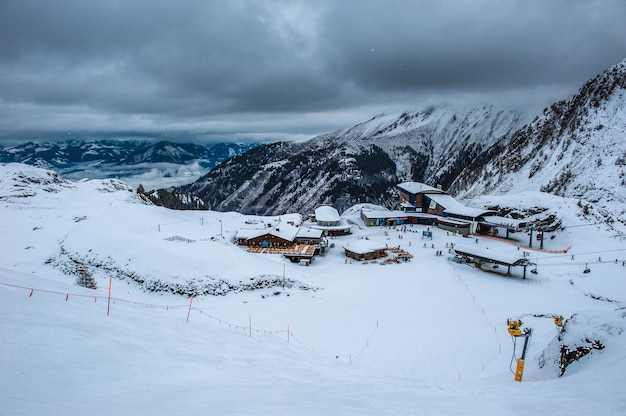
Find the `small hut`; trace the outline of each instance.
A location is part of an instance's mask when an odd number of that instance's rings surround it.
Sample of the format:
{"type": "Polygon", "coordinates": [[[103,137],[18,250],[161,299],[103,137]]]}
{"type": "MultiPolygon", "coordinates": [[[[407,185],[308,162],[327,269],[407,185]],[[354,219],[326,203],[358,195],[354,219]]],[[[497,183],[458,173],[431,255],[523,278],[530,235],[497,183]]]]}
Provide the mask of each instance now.
{"type": "Polygon", "coordinates": [[[387,245],[371,240],[359,240],[355,241],[352,241],[344,246],[345,254],[348,257],[358,261],[374,260],[379,258],[386,257],[388,248],[387,245]]]}

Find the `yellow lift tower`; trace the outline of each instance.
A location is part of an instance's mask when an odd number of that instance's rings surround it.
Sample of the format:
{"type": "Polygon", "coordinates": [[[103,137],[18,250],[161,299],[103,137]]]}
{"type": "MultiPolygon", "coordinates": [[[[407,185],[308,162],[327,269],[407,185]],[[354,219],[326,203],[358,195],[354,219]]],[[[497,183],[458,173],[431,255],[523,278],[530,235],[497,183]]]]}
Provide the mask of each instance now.
{"type": "Polygon", "coordinates": [[[522,331],[521,327],[524,323],[520,320],[507,319],[508,333],[512,336],[513,344],[513,355],[511,361],[511,370],[513,373],[512,367],[513,361],[516,360],[516,368],[514,372],[515,376],[515,381],[521,382],[523,375],[525,358],[532,333],[532,328],[526,328],[522,331]],[[524,338],[524,342],[522,352],[520,358],[516,358],[516,353],[517,339],[519,338],[524,338]]]}

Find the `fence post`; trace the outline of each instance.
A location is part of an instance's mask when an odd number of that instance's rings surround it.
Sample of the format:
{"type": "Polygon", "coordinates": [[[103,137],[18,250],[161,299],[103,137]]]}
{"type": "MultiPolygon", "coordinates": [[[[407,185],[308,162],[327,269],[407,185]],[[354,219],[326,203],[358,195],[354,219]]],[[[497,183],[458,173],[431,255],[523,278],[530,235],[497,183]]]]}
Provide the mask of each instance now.
{"type": "Polygon", "coordinates": [[[186,323],[187,322],[189,321],[190,312],[192,307],[193,296],[191,296],[190,299],[189,307],[187,317],[186,323]]]}
{"type": "Polygon", "coordinates": [[[109,282],[108,295],[108,299],[107,312],[107,316],[111,315],[110,314],[110,308],[111,294],[112,284],[112,280],[111,276],[109,282]]]}

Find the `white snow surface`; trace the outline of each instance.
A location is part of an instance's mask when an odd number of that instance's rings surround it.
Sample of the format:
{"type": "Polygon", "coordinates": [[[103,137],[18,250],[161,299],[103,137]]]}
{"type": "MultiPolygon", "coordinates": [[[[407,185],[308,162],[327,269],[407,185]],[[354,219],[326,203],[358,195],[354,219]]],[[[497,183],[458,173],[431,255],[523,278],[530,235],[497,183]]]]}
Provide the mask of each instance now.
{"type": "MultiPolygon", "coordinates": [[[[343,213],[355,224],[352,235],[329,240],[336,245],[306,268],[273,254],[251,253],[233,243],[235,232],[251,221],[277,222],[280,218],[265,218],[208,211],[174,211],[147,205],[123,183],[115,180],[66,181],[45,170],[18,164],[0,165],[0,230],[3,240],[0,270],[0,415],[220,414],[237,415],[517,415],[626,414],[626,267],[626,244],[600,225],[584,224],[575,201],[535,192],[485,197],[477,203],[549,208],[567,228],[545,236],[545,249],[557,251],[571,247],[566,254],[527,250],[538,271],[522,280],[521,269],[514,268],[512,276],[501,275],[501,268],[488,272],[450,261],[447,244],[476,244],[503,254],[518,250],[515,245],[484,238],[468,239],[434,228],[432,240],[421,240],[422,225],[392,228],[363,226],[357,205],[343,213]],[[150,291],[124,276],[130,275],[193,287],[220,280],[234,286],[266,275],[291,284],[246,291],[231,291],[222,296],[201,295],[192,298],[150,291]],[[406,250],[413,255],[411,262],[385,265],[347,261],[341,246],[367,238],[406,250]],[[551,314],[564,315],[567,331],[563,342],[600,341],[603,346],[568,367],[560,378],[555,360],[561,345],[551,314]],[[506,327],[507,318],[520,319],[533,330],[522,383],[516,382],[510,368],[513,344],[506,327]],[[76,285],[76,276],[66,273],[74,260],[101,266],[92,268],[98,287],[95,291],[76,285]],[[173,235],[196,242],[167,241],[173,235]]],[[[529,244],[527,234],[513,234],[519,244],[529,244]]]]}

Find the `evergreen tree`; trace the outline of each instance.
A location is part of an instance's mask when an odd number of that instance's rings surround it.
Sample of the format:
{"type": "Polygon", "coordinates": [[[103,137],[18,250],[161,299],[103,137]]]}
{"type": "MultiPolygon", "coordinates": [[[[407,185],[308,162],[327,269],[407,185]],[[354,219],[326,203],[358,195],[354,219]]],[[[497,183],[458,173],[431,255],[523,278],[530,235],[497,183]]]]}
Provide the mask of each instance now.
{"type": "Polygon", "coordinates": [[[97,282],[93,276],[92,272],[85,268],[78,269],[78,276],[76,280],[76,284],[83,287],[95,290],[97,289],[97,282]]]}

